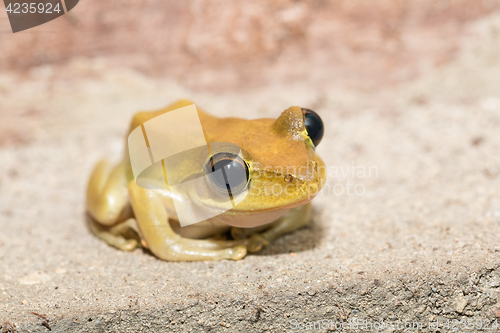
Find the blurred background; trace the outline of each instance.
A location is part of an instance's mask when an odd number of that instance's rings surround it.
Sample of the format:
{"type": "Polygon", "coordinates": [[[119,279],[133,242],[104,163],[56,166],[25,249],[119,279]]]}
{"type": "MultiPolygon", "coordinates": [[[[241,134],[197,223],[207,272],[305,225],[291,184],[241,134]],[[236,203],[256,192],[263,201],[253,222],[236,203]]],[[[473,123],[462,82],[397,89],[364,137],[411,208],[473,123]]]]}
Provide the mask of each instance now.
{"type": "Polygon", "coordinates": [[[467,23],[500,9],[500,2],[495,0],[374,0],[369,2],[358,0],[259,0],[248,2],[216,0],[174,1],[143,1],[121,0],[117,1],[81,1],[76,10],[50,23],[16,34],[9,33],[9,26],[5,13],[1,14],[2,29],[0,67],[2,71],[26,71],[35,66],[64,63],[76,57],[94,58],[101,57],[111,59],[112,63],[132,68],[151,76],[169,76],[187,87],[218,92],[300,80],[318,88],[328,85],[340,85],[348,88],[370,90],[411,80],[429,70],[452,60],[467,30],[467,23]]]}
{"type": "MultiPolygon", "coordinates": [[[[127,116],[139,109],[156,108],[182,96],[205,102],[202,93],[212,93],[220,104],[226,98],[227,104],[245,100],[242,95],[236,97],[230,103],[226,95],[233,93],[254,94],[275,88],[267,97],[249,98],[240,105],[250,117],[273,105],[273,115],[292,104],[304,103],[311,107],[322,107],[330,96],[337,94],[334,113],[350,114],[373,103],[366,95],[377,98],[396,87],[406,84],[450,63],[457,58],[463,44],[477,37],[472,28],[476,22],[500,9],[500,0],[374,0],[369,2],[358,0],[260,0],[243,2],[231,1],[144,1],[122,0],[118,1],[81,1],[73,11],[49,23],[15,34],[11,34],[6,12],[0,12],[0,85],[0,114],[3,120],[0,125],[0,144],[28,141],[42,126],[41,122],[55,106],[39,107],[63,96],[55,86],[75,91],[81,88],[84,80],[95,78],[98,87],[108,73],[133,76],[144,84],[147,80],[160,90],[175,91],[174,87],[159,89],[157,79],[167,79],[182,90],[167,96],[155,94],[159,103],[136,103],[136,109],[124,107],[127,116]],[[33,98],[36,93],[44,94],[43,101],[25,103],[27,97],[33,98]],[[341,101],[346,98],[366,101],[365,105],[352,105],[341,101]],[[69,88],[76,83],[80,88],[69,88]]],[[[119,80],[96,88],[95,100],[111,89],[119,90],[127,82],[119,80]]],[[[376,101],[381,113],[391,113],[395,102],[386,95],[376,101]]],[[[425,97],[417,94],[413,99],[423,104],[425,97]]],[[[117,98],[124,100],[127,93],[121,92],[117,98]]],[[[138,99],[140,88],[134,90],[138,99]]],[[[499,32],[492,27],[492,35],[499,32]]]]}

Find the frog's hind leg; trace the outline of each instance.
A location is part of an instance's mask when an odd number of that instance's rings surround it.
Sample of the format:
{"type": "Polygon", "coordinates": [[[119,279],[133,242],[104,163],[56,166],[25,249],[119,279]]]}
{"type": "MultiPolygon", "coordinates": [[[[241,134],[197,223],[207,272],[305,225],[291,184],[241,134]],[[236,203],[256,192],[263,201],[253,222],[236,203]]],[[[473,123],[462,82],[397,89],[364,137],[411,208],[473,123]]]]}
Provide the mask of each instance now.
{"type": "Polygon", "coordinates": [[[123,162],[112,168],[107,161],[102,161],[97,164],[92,173],[89,181],[86,194],[87,208],[89,214],[99,223],[103,225],[109,226],[130,217],[130,209],[128,203],[128,199],[125,168],[123,162]]]}
{"type": "Polygon", "coordinates": [[[186,261],[217,260],[228,259],[237,260],[241,259],[246,255],[247,251],[242,241],[204,240],[185,238],[174,232],[168,220],[168,214],[157,193],[153,190],[145,189],[136,185],[135,181],[131,181],[128,187],[130,200],[139,229],[140,235],[146,246],[158,258],[169,261],[186,261]]]}
{"type": "Polygon", "coordinates": [[[97,223],[91,216],[87,215],[87,222],[91,231],[98,237],[112,246],[124,251],[131,251],[140,246],[138,229],[134,218],[130,218],[123,222],[110,227],[97,223]]]}
{"type": "Polygon", "coordinates": [[[247,248],[249,252],[254,253],[259,251],[271,242],[280,236],[294,231],[307,225],[310,221],[311,207],[311,203],[307,204],[291,210],[278,220],[272,223],[270,227],[266,231],[259,233],[255,233],[248,238],[247,248]]]}

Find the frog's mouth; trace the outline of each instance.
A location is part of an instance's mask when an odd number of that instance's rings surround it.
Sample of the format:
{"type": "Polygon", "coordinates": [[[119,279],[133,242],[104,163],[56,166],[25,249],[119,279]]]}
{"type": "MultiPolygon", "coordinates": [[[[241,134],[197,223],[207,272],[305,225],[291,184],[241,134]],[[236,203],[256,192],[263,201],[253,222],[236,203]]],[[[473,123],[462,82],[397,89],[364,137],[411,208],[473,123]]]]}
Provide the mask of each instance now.
{"type": "Polygon", "coordinates": [[[224,213],[226,215],[242,215],[257,214],[261,214],[278,211],[286,212],[287,211],[307,204],[314,199],[317,194],[311,194],[310,196],[306,196],[295,201],[285,203],[281,203],[274,205],[266,206],[253,204],[251,201],[247,202],[243,201],[238,203],[233,201],[231,209],[225,211],[221,211],[219,206],[212,205],[207,202],[198,202],[198,205],[202,206],[206,209],[211,211],[215,211],[219,210],[220,214],[224,213]]]}
{"type": "Polygon", "coordinates": [[[234,215],[243,214],[254,214],[271,212],[276,211],[287,211],[291,209],[299,207],[309,203],[313,198],[314,200],[314,196],[309,197],[311,198],[307,198],[290,203],[283,205],[271,207],[262,208],[248,209],[238,209],[238,206],[231,210],[227,212],[234,215]]]}

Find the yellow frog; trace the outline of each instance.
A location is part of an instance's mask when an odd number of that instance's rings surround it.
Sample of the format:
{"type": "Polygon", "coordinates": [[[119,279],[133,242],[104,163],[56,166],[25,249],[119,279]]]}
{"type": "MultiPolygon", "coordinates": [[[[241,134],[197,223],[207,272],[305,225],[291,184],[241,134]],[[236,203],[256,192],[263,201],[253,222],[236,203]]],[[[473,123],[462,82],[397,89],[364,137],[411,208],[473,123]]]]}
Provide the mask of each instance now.
{"type": "MultiPolygon", "coordinates": [[[[184,197],[173,196],[168,189],[149,189],[138,186],[133,175],[128,150],[120,164],[112,167],[105,161],[99,162],[93,170],[88,184],[86,196],[89,227],[97,236],[116,248],[128,251],[140,246],[147,248],[158,258],[169,261],[188,261],[229,259],[236,260],[242,259],[249,252],[257,252],[279,236],[307,225],[310,218],[310,202],[322,187],[326,179],[325,164],[315,151],[322,138],[324,129],[321,119],[314,111],[298,107],[290,107],[276,119],[265,119],[247,120],[236,118],[219,118],[211,116],[197,108],[206,142],[229,142],[241,147],[241,156],[225,151],[212,151],[209,156],[202,156],[206,165],[197,169],[186,168],[185,174],[177,175],[184,179],[203,176],[202,190],[194,188],[184,197]],[[196,204],[215,207],[218,201],[202,194],[221,192],[226,185],[206,172],[217,163],[245,172],[245,177],[234,191],[247,190],[247,195],[238,205],[219,215],[198,223],[181,227],[178,221],[174,204],[176,200],[190,200],[196,204]]],[[[193,104],[190,100],[181,100],[159,111],[137,113],[133,118],[129,133],[149,120],[166,113],[193,104]]]]}

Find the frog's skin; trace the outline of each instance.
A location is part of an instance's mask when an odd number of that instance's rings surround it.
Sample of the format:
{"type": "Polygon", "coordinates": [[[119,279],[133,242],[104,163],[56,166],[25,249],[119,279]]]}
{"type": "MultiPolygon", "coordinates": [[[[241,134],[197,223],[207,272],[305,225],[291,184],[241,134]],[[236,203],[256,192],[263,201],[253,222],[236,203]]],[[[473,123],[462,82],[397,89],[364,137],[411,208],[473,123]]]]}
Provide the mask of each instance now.
{"type": "MultiPolygon", "coordinates": [[[[134,180],[127,149],[123,160],[113,168],[105,161],[98,162],[91,175],[87,190],[87,218],[90,228],[97,236],[116,248],[128,251],[140,246],[147,248],[158,258],[169,261],[188,261],[229,259],[236,260],[242,259],[249,252],[257,252],[279,236],[291,232],[308,224],[310,216],[310,202],[326,181],[324,163],[315,151],[315,147],[305,128],[303,115],[300,107],[290,107],[277,119],[246,120],[237,118],[216,118],[197,109],[207,142],[230,142],[239,146],[249,170],[248,196],[234,208],[209,220],[183,227],[178,224],[172,200],[199,200],[200,204],[215,205],[216,201],[203,198],[196,198],[197,192],[193,191],[190,198],[173,198],[168,190],[150,189],[139,187],[134,180]],[[288,184],[288,194],[273,195],[272,187],[284,189],[288,184]],[[228,240],[221,236],[229,231],[233,239],[228,240]]],[[[193,104],[190,100],[181,100],[162,110],[151,112],[139,112],[133,118],[129,133],[148,120],[167,112],[193,104]]]]}

